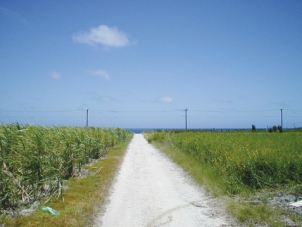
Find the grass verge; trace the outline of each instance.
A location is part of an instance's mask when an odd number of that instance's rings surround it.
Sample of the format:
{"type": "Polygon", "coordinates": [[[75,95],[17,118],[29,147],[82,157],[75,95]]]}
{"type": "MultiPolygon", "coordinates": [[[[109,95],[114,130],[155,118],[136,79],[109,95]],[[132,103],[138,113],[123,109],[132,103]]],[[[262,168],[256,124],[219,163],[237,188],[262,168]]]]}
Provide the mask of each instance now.
{"type": "MultiPolygon", "coordinates": [[[[24,227],[45,226],[54,226],[58,227],[73,226],[79,227],[83,226],[92,226],[96,215],[100,212],[101,207],[104,203],[107,196],[115,174],[124,156],[127,146],[131,139],[130,137],[127,141],[109,150],[108,151],[108,155],[103,159],[101,159],[89,166],[82,167],[89,170],[90,174],[86,177],[80,179],[72,178],[64,182],[64,185],[68,187],[63,193],[63,198],[50,200],[46,205],[54,209],[61,214],[58,216],[54,216],[49,213],[39,210],[28,216],[20,216],[11,220],[5,217],[0,220],[0,226],[20,226],[24,227]]],[[[42,200],[41,206],[45,205],[42,200]]]]}
{"type": "Polygon", "coordinates": [[[255,204],[249,203],[242,201],[229,200],[226,202],[227,210],[235,217],[236,217],[239,222],[244,223],[250,226],[266,226],[279,227],[288,226],[287,224],[283,222],[281,216],[278,214],[282,213],[282,211],[277,209],[273,209],[268,206],[267,204],[255,204]]]}

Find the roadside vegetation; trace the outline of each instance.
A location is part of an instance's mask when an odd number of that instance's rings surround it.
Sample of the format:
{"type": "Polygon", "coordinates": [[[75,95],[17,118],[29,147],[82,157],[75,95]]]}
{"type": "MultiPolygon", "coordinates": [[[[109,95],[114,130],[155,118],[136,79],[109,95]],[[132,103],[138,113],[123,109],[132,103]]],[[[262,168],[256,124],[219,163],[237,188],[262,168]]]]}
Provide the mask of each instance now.
{"type": "Polygon", "coordinates": [[[271,133],[263,131],[231,131],[227,132],[197,131],[192,132],[188,131],[172,131],[156,131],[149,133],[145,133],[147,140],[156,145],[162,150],[167,153],[170,158],[180,165],[187,171],[202,185],[215,196],[220,196],[226,198],[226,203],[229,211],[242,222],[249,225],[288,226],[290,221],[301,222],[301,215],[278,206],[272,205],[269,200],[270,196],[284,194],[288,193],[296,196],[296,199],[302,200],[302,131],[287,131],[271,133]],[[287,221],[283,222],[286,216],[287,221]]]}
{"type": "Polygon", "coordinates": [[[94,213],[100,206],[107,192],[115,172],[123,156],[125,149],[133,134],[123,129],[115,128],[99,128],[49,127],[13,124],[0,125],[0,162],[1,166],[0,177],[0,225],[9,226],[86,226],[92,222],[94,213]],[[28,209],[30,210],[34,203],[38,207],[47,206],[57,210],[61,215],[54,216],[44,211],[39,210],[27,216],[20,216],[20,211],[28,209]]]}

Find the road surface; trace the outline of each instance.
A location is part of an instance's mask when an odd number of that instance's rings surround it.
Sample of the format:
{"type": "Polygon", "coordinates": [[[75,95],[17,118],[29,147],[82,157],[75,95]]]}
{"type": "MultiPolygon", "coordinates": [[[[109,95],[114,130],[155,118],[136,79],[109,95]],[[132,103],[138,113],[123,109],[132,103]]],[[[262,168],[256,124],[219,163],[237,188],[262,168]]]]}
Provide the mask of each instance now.
{"type": "Polygon", "coordinates": [[[172,162],[160,151],[148,143],[144,138],[142,134],[135,134],[129,145],[123,162],[111,190],[111,194],[102,212],[95,220],[95,227],[156,227],[161,226],[166,227],[170,226],[181,227],[187,226],[192,227],[196,226],[211,227],[238,226],[221,210],[221,205],[215,198],[208,196],[204,190],[196,185],[192,179],[182,169],[172,162]]]}

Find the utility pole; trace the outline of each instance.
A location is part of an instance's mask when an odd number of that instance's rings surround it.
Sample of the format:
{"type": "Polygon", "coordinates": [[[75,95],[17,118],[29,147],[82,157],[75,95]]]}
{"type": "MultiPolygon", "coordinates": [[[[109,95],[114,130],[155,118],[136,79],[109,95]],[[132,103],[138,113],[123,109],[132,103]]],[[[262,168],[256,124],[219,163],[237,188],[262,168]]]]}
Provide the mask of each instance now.
{"type": "Polygon", "coordinates": [[[86,119],[86,127],[88,127],[88,110],[87,108],[86,119]]]}
{"type": "Polygon", "coordinates": [[[280,109],[281,111],[281,127],[283,131],[283,123],[282,110],[284,109],[280,109]]]}
{"type": "Polygon", "coordinates": [[[187,113],[188,109],[187,108],[183,111],[185,111],[185,128],[187,131],[187,113]]]}

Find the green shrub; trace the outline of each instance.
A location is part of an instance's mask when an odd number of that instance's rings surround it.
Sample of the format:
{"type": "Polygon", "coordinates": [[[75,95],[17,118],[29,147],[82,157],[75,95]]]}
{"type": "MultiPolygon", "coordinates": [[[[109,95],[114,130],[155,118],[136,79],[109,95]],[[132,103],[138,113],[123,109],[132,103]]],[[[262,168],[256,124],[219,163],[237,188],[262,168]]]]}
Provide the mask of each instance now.
{"type": "Polygon", "coordinates": [[[167,134],[166,133],[165,131],[154,131],[150,133],[148,133],[147,141],[150,143],[155,141],[156,142],[161,142],[165,139],[167,134]]]}

